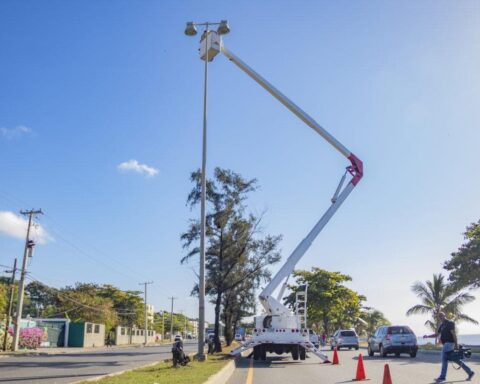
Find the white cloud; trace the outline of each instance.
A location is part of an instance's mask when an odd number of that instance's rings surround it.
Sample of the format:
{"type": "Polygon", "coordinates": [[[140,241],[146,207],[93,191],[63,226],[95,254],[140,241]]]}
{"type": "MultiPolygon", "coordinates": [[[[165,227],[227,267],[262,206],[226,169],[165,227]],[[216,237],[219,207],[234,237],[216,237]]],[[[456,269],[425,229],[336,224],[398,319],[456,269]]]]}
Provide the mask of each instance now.
{"type": "Polygon", "coordinates": [[[18,138],[24,135],[29,135],[33,132],[31,128],[21,125],[20,125],[13,128],[10,128],[0,127],[0,137],[3,137],[7,139],[13,139],[18,138]]]}
{"type": "Polygon", "coordinates": [[[130,171],[136,172],[144,175],[148,177],[152,177],[158,174],[158,170],[145,164],[141,164],[136,160],[132,159],[130,160],[122,163],[117,166],[118,169],[125,172],[130,171]]]}
{"type": "MultiPolygon", "coordinates": [[[[0,211],[0,233],[8,236],[24,240],[26,236],[26,233],[28,224],[28,220],[12,212],[8,211],[0,211]]],[[[36,242],[36,243],[43,244],[54,240],[42,226],[36,223],[32,225],[30,238],[36,242]]]]}

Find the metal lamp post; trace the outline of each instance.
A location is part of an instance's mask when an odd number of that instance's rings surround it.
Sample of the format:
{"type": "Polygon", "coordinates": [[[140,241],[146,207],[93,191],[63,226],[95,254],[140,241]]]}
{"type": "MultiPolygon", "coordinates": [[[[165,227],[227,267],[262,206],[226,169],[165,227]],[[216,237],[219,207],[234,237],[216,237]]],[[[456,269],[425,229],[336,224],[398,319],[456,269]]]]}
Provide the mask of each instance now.
{"type": "Polygon", "coordinates": [[[206,157],[207,135],[207,106],[208,84],[208,62],[213,60],[214,55],[209,56],[209,50],[211,43],[210,38],[210,26],[218,26],[216,33],[221,34],[226,34],[230,32],[227,20],[223,20],[218,23],[207,22],[201,23],[187,22],[185,32],[186,36],[195,36],[197,32],[196,26],[201,26],[205,27],[200,44],[201,59],[205,61],[204,70],[204,97],[203,120],[202,160],[201,179],[201,222],[200,245],[199,290],[199,313],[198,346],[197,357],[199,361],[204,361],[206,357],[204,352],[205,332],[205,231],[206,224],[205,219],[206,191],[206,157]],[[204,41],[204,46],[201,45],[204,41]]]}

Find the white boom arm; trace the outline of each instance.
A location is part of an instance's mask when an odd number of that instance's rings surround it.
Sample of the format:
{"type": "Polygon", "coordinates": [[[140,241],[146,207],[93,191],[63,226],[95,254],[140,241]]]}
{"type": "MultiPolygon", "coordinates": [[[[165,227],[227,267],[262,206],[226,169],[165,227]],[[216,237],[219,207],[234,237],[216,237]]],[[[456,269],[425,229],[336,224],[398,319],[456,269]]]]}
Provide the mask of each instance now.
{"type": "Polygon", "coordinates": [[[317,122],[250,67],[226,48],[221,39],[215,32],[211,31],[210,36],[206,36],[210,41],[207,42],[206,48],[210,51],[206,58],[212,58],[220,51],[243,71],[266,90],[306,124],[314,130],[343,155],[349,159],[352,164],[347,167],[347,171],[352,175],[352,178],[343,190],[341,189],[346,176],[344,175],[332,199],[332,204],[306,237],[299,244],[288,258],[286,262],[260,294],[259,298],[267,313],[271,315],[290,314],[290,311],[280,302],[281,298],[276,299],[271,295],[284,279],[285,279],[292,273],[295,267],[298,262],[308,250],[314,240],[318,235],[363,176],[363,163],[341,143],[322,127],[317,122]]]}

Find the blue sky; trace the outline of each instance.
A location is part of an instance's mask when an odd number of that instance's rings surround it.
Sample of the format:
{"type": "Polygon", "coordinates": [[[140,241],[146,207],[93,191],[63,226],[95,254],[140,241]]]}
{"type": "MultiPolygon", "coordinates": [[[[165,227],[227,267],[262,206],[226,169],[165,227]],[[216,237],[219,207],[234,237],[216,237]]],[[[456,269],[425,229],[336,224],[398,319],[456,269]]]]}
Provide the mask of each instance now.
{"type": "MultiPolygon", "coordinates": [[[[380,1],[206,1],[3,1],[0,5],[0,168],[3,182],[0,188],[0,209],[4,223],[0,223],[0,264],[9,264],[22,253],[22,241],[11,212],[34,207],[44,209],[45,215],[39,218],[44,237],[29,268],[35,278],[56,287],[83,281],[114,284],[124,289],[140,289],[139,282],[153,280],[150,297],[157,308],[169,308],[168,296],[179,297],[174,306],[195,317],[197,300],[188,296],[197,264],[179,265],[182,252],[179,236],[196,212],[184,205],[190,188],[189,173],[200,166],[203,62],[198,59],[198,39],[184,36],[184,22],[228,19],[232,30],[224,40],[228,47],[304,109],[365,162],[364,179],[298,265],[300,269],[315,266],[351,274],[353,281],[350,286],[368,297],[368,304],[382,310],[393,322],[411,324],[418,333],[424,333],[422,317],[405,318],[405,311],[417,301],[409,289],[412,283],[442,271],[442,264],[461,243],[464,226],[479,219],[478,147],[480,142],[480,4],[473,1],[384,2],[380,1]]],[[[264,226],[267,233],[283,234],[282,253],[286,258],[326,208],[347,161],[225,58],[219,56],[210,65],[208,173],[217,165],[259,180],[261,189],[252,196],[248,207],[255,212],[266,212],[264,226]]],[[[468,314],[480,320],[480,301],[466,307],[468,314]]],[[[480,327],[462,324],[461,333],[480,333],[480,327]]],[[[206,317],[213,319],[212,307],[206,317]]]]}

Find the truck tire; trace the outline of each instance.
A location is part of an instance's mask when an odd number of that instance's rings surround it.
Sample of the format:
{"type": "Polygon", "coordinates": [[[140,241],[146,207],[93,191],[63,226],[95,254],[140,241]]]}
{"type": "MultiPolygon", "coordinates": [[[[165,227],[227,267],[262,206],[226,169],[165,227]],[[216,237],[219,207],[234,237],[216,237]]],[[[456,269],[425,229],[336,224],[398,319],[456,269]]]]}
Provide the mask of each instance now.
{"type": "Polygon", "coordinates": [[[300,346],[296,345],[294,347],[293,345],[291,352],[293,361],[294,360],[298,360],[299,358],[299,347],[300,346]]]}
{"type": "Polygon", "coordinates": [[[272,318],[272,316],[271,315],[267,315],[263,320],[263,327],[267,329],[270,328],[271,328],[272,318]]]}
{"type": "Polygon", "coordinates": [[[260,346],[254,346],[253,351],[253,359],[258,361],[260,358],[260,346]]]}
{"type": "Polygon", "coordinates": [[[260,359],[263,361],[267,360],[266,359],[266,347],[265,345],[261,345],[260,348],[260,359]]]}
{"type": "Polygon", "coordinates": [[[306,349],[304,347],[300,346],[299,347],[299,352],[300,360],[305,360],[306,358],[306,349]]]}

